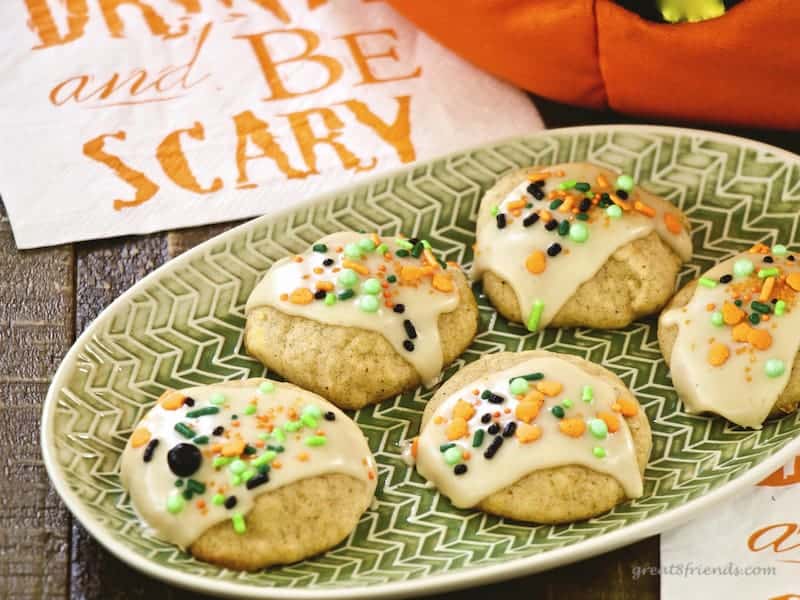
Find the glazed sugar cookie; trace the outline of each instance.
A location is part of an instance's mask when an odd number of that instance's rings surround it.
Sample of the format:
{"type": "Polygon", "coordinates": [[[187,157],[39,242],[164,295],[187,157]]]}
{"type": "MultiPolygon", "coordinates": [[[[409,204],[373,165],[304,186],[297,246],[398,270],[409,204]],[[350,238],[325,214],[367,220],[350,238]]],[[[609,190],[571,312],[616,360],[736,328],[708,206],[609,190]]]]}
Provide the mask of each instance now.
{"type": "Polygon", "coordinates": [[[253,570],[276,564],[289,564],[329,549],[349,535],[373,499],[376,483],[375,464],[362,432],[344,413],[317,395],[288,384],[259,378],[165,393],[140,422],[130,438],[121,458],[121,480],[138,515],[155,536],[189,550],[196,558],[233,569],[253,570]]]}
{"type": "Polygon", "coordinates": [[[687,219],[673,205],[635,185],[631,177],[617,174],[592,164],[579,163],[522,169],[504,176],[484,196],[479,211],[476,239],[474,277],[483,279],[483,289],[497,310],[509,320],[525,323],[529,330],[534,331],[549,325],[559,327],[584,326],[598,328],[624,327],[637,318],[658,311],[671,296],[681,263],[689,260],[692,251],[687,219]]]}
{"type": "Polygon", "coordinates": [[[490,354],[467,366],[446,382],[425,408],[421,433],[411,446],[411,455],[415,455],[417,470],[457,507],[478,509],[516,520],[543,523],[559,523],[585,519],[606,512],[627,498],[638,498],[643,492],[643,475],[651,447],[651,432],[647,418],[632,394],[615,375],[599,366],[579,358],[542,351],[490,354]]]}
{"type": "Polygon", "coordinates": [[[248,299],[245,344],[249,353],[290,381],[320,394],[344,409],[356,409],[420,385],[434,383],[443,367],[457,357],[469,344],[477,331],[477,305],[466,278],[456,264],[441,262],[425,240],[410,239],[342,232],[323,238],[302,255],[286,258],[274,264],[248,299]]]}
{"type": "Polygon", "coordinates": [[[658,339],[666,361],[670,366],[673,383],[689,413],[709,412],[718,414],[741,426],[759,428],[768,416],[779,416],[795,411],[800,401],[800,373],[798,353],[800,346],[800,309],[797,305],[797,296],[800,291],[800,254],[789,253],[784,246],[769,247],[759,244],[748,251],[722,262],[679,291],[659,319],[658,339]]]}

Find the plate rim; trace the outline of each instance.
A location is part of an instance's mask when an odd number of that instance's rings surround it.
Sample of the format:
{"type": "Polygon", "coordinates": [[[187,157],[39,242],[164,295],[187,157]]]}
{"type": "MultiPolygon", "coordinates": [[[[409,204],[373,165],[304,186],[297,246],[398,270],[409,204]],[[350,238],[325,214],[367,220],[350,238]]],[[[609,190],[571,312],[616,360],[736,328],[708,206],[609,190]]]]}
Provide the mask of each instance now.
{"type": "Polygon", "coordinates": [[[764,151],[800,164],[800,155],[772,145],[740,136],[700,129],[646,124],[600,124],[549,129],[505,138],[394,168],[322,194],[305,199],[290,207],[251,219],[200,244],[165,263],[141,279],[105,307],[73,343],[54,374],[42,407],[39,440],[46,471],[52,485],[71,513],[102,546],[117,558],[147,575],[182,588],[230,597],[279,600],[320,598],[331,599],[418,596],[459,589],[473,585],[482,585],[532,574],[575,562],[622,547],[682,524],[742,489],[759,481],[784,464],[794,455],[800,452],[800,436],[796,437],[773,455],[713,490],[663,513],[580,542],[532,556],[513,559],[507,562],[458,570],[376,585],[348,586],[329,588],[262,587],[175,571],[134,552],[107,532],[107,527],[92,516],[79,496],[67,484],[57,457],[54,427],[59,392],[76,363],[79,347],[84,346],[107,316],[138,293],[154,279],[162,277],[205,252],[212,246],[240,234],[245,230],[375,183],[410,172],[420,166],[465,153],[472,153],[502,145],[535,138],[562,134],[577,135],[601,131],[609,133],[628,132],[699,136],[764,151]]]}

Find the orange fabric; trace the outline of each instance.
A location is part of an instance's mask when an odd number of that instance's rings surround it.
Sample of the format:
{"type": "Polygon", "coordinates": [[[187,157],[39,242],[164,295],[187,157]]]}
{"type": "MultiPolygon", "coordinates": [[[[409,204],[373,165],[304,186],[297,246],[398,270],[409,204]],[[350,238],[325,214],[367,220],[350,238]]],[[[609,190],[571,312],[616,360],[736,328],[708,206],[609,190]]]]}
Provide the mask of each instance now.
{"type": "Polygon", "coordinates": [[[792,0],[745,0],[720,18],[699,23],[674,25],[649,22],[607,0],[389,0],[397,9],[438,40],[477,65],[521,87],[558,101],[595,108],[608,106],[621,112],[649,117],[795,129],[800,128],[800,40],[800,3],[792,0]]]}

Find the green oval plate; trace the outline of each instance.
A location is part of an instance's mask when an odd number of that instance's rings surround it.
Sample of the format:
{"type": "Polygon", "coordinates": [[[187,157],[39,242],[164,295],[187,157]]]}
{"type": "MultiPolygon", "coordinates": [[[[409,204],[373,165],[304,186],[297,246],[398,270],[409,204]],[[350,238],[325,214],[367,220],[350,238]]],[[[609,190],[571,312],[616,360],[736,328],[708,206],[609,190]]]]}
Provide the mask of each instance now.
{"type": "Polygon", "coordinates": [[[476,340],[444,377],[485,353],[540,348],[579,355],[615,371],[639,397],[652,424],[654,443],[643,496],[593,520],[558,526],[531,526],[454,508],[402,462],[400,442],[418,433],[421,411],[433,392],[420,389],[354,414],[380,464],[377,502],[346,541],[324,555],[289,566],[252,573],[233,572],[200,562],[172,546],[144,535],[118,479],[119,456],[134,425],[165,389],[264,375],[264,368],[242,350],[243,306],[254,285],[276,259],[305,249],[320,236],[340,229],[375,230],[387,236],[401,231],[429,239],[450,260],[471,264],[476,210],[482,194],[502,173],[525,165],[590,160],[631,174],[652,191],[667,197],[686,212],[693,223],[694,260],[682,271],[682,283],[724,258],[757,242],[796,244],[800,203],[800,158],[752,141],[698,131],[646,126],[611,126],[554,130],[493,144],[417,165],[233,229],[183,255],[146,277],[111,305],[78,340],[55,375],[43,412],[42,446],[49,475],[66,504],[90,532],[114,554],[144,572],[174,584],[213,593],[257,598],[357,597],[423,594],[527,574],[604,552],[668,528],[769,474],[799,449],[800,415],[793,414],[753,431],[730,426],[723,419],[683,414],[657,345],[654,318],[618,331],[550,330],[534,335],[498,316],[479,293],[480,330],[476,340]]]}

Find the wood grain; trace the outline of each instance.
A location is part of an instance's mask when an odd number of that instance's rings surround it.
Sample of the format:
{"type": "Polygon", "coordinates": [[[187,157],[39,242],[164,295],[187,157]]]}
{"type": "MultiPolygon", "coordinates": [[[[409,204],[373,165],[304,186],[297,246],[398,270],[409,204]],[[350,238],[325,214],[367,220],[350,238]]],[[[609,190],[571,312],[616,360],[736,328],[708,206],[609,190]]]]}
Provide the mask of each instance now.
{"type": "Polygon", "coordinates": [[[73,259],[71,246],[23,252],[16,249],[4,207],[0,201],[0,464],[2,468],[0,479],[0,598],[22,600],[45,598],[62,599],[66,596],[69,564],[68,537],[70,516],[49,483],[39,450],[39,427],[42,405],[50,380],[62,357],[73,341],[73,259]]]}

